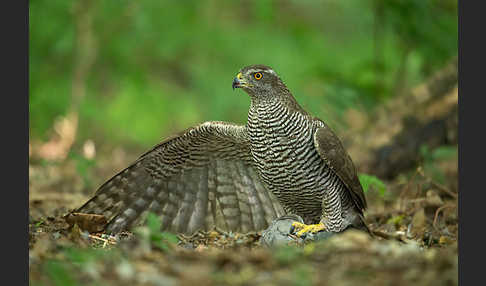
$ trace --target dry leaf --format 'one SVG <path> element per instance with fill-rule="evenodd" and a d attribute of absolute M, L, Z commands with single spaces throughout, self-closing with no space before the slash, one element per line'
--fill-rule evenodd
<path fill-rule="evenodd" d="M 66 221 L 70 225 L 74 226 L 76 223 L 80 228 L 89 232 L 99 232 L 103 230 L 107 222 L 106 216 L 94 214 L 76 213 L 71 213 L 64 217 Z"/>

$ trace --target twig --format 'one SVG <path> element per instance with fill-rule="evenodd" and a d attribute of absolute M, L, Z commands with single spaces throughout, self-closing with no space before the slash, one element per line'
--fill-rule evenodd
<path fill-rule="evenodd" d="M 414 180 L 418 172 L 415 172 L 412 177 L 408 182 L 401 192 L 399 196 L 400 200 L 400 211 L 403 211 L 404 201 L 404 197 L 406 193 L 408 193 L 411 184 Z"/>
<path fill-rule="evenodd" d="M 426 201 L 427 199 L 422 197 L 420 198 L 410 199 L 405 202 L 407 203 L 421 203 Z"/>
<path fill-rule="evenodd" d="M 436 187 L 440 190 L 448 194 L 454 198 L 457 199 L 457 193 L 455 193 L 450 190 L 444 186 L 434 181 L 429 177 L 426 175 L 425 174 L 421 168 L 419 168 L 418 167 L 417 172 L 430 183 Z"/>
<path fill-rule="evenodd" d="M 108 243 L 113 244 L 113 245 L 117 243 L 113 241 L 111 241 L 108 239 L 106 239 L 93 235 L 90 234 L 89 237 L 95 239 L 99 240 L 104 242 L 102 247 L 105 248 Z"/>
<path fill-rule="evenodd" d="M 435 213 L 433 222 L 433 226 L 437 231 L 438 229 L 436 225 L 439 213 L 444 209 L 447 208 L 451 207 L 455 207 L 455 205 L 453 204 L 446 204 L 442 206 L 437 209 Z"/>

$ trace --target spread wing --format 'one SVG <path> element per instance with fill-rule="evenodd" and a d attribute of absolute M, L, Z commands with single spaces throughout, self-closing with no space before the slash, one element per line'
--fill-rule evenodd
<path fill-rule="evenodd" d="M 344 148 L 340 140 L 331 129 L 323 122 L 315 118 L 315 122 L 318 127 L 314 135 L 314 144 L 318 153 L 326 163 L 338 176 L 345 185 L 350 193 L 352 198 L 358 209 L 362 212 L 366 209 L 367 205 L 363 190 L 357 175 L 356 169 L 350 157 Z"/>
<path fill-rule="evenodd" d="M 144 154 L 131 165 L 110 179 L 99 188 L 93 197 L 75 212 L 102 214 L 107 218 L 106 232 L 116 233 L 143 222 L 149 211 L 160 215 L 163 229 L 181 233 L 191 234 L 199 230 L 206 230 L 216 227 L 223 229 L 242 232 L 257 231 L 266 228 L 273 219 L 286 213 L 271 192 L 267 190 L 260 180 L 251 162 L 246 127 L 222 122 L 206 122 L 167 139 Z"/>

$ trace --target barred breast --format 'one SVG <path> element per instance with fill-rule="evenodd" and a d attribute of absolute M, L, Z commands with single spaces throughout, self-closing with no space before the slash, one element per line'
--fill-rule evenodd
<path fill-rule="evenodd" d="M 250 139 L 250 150 L 257 170 L 262 180 L 280 201 L 287 212 L 298 214 L 303 218 L 305 223 L 318 223 L 322 215 L 326 218 L 330 224 L 339 224 L 343 221 L 339 216 L 340 212 L 332 211 L 337 208 L 346 209 L 351 207 L 351 200 L 346 195 L 345 187 L 338 177 L 324 162 L 316 150 L 312 139 L 316 128 L 308 117 L 300 112 L 291 111 L 277 100 L 266 104 L 252 105 L 249 111 L 247 128 Z M 323 201 L 324 194 L 329 200 Z"/>

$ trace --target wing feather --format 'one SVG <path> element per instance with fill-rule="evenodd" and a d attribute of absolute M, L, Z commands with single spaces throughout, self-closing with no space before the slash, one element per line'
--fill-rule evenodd
<path fill-rule="evenodd" d="M 318 153 L 325 162 L 337 175 L 346 186 L 346 188 L 350 193 L 353 200 L 356 205 L 361 212 L 361 213 L 366 209 L 367 205 L 363 190 L 357 175 L 357 171 L 350 157 L 344 148 L 341 142 L 334 132 L 322 121 L 318 119 L 314 120 L 318 127 L 314 134 L 314 144 Z"/>
<path fill-rule="evenodd" d="M 116 233 L 141 223 L 149 211 L 161 216 L 163 229 L 182 233 L 191 234 L 199 230 L 206 230 L 216 227 L 227 230 L 248 232 L 261 230 L 267 227 L 272 220 L 285 213 L 275 197 L 262 183 L 252 164 L 245 125 L 241 126 L 222 122 L 207 122 L 186 130 L 165 140 L 144 154 L 131 165 L 114 176 L 102 185 L 91 199 L 75 212 L 103 214 L 107 219 L 106 231 Z"/>

